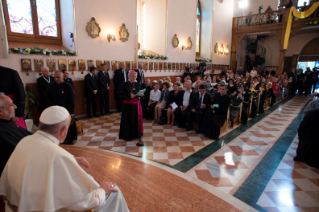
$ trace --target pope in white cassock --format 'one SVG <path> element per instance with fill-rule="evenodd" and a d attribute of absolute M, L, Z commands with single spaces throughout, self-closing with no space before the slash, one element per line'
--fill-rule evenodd
<path fill-rule="evenodd" d="M 109 182 L 105 182 L 100 185 L 88 174 L 81 167 L 90 167 L 89 163 L 83 158 L 76 158 L 58 145 L 64 141 L 67 134 L 71 118 L 68 112 L 65 108 L 57 106 L 52 106 L 43 111 L 40 117 L 39 129 L 35 134 L 26 137 L 19 142 L 7 163 L 0 179 L 0 195 L 6 196 L 6 212 L 11 211 L 27 212 L 36 211 L 50 212 L 82 211 L 92 209 L 100 211 L 108 211 L 125 212 L 129 210 L 122 194 L 116 184 Z"/>

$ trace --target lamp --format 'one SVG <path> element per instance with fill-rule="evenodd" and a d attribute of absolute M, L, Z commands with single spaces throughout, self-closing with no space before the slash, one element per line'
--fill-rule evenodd
<path fill-rule="evenodd" d="M 217 54 L 219 51 L 219 47 L 217 42 L 214 49 L 214 52 Z"/>
<path fill-rule="evenodd" d="M 224 54 L 224 47 L 222 43 L 219 49 L 219 53 L 218 51 L 219 54 Z"/>
<path fill-rule="evenodd" d="M 224 54 L 227 55 L 229 54 L 229 49 L 228 44 L 224 50 Z"/>
<path fill-rule="evenodd" d="M 188 48 L 187 44 L 183 44 L 185 45 L 182 45 L 182 50 L 188 50 Z"/>
<path fill-rule="evenodd" d="M 112 39 L 112 41 L 116 41 L 115 34 L 113 33 L 109 33 L 108 35 L 107 33 L 107 39 L 109 43 Z"/>

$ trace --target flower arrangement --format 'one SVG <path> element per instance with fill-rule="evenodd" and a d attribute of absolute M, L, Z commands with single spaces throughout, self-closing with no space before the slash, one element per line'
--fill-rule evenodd
<path fill-rule="evenodd" d="M 31 52 L 31 48 L 24 48 L 23 51 L 24 54 L 30 54 Z"/>
<path fill-rule="evenodd" d="M 76 52 L 70 51 L 68 51 L 67 54 L 73 56 L 77 55 L 76 54 Z"/>
<path fill-rule="evenodd" d="M 51 51 L 47 49 L 45 49 L 44 51 L 43 49 L 43 54 L 46 55 L 51 55 Z"/>
<path fill-rule="evenodd" d="M 50 56 L 53 55 L 60 55 L 64 56 L 66 55 L 75 56 L 76 54 L 76 52 L 70 51 L 58 50 L 54 50 L 42 49 L 37 47 L 27 48 L 23 48 L 22 51 L 20 49 L 19 47 L 15 47 L 13 48 L 9 48 L 9 50 L 13 53 L 20 53 L 22 52 L 23 54 L 41 54 Z"/>
<path fill-rule="evenodd" d="M 167 60 L 168 58 L 168 57 L 161 55 L 144 54 L 140 54 L 139 56 L 138 54 L 138 58 L 145 59 L 156 59 Z"/>
<path fill-rule="evenodd" d="M 18 47 L 13 47 L 15 48 L 10 48 L 10 51 L 14 53 L 20 53 L 20 48 Z"/>
<path fill-rule="evenodd" d="M 195 61 L 200 62 L 212 62 L 212 60 L 210 59 L 200 58 L 196 58 Z"/>

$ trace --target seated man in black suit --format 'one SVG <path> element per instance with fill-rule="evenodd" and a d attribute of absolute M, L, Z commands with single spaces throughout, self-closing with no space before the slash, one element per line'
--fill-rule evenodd
<path fill-rule="evenodd" d="M 143 112 L 143 115 L 147 114 L 148 102 L 149 104 L 150 97 L 150 93 L 152 89 L 152 87 L 150 85 L 150 79 L 147 78 L 146 80 L 145 78 L 144 85 L 142 85 L 142 89 L 146 89 L 146 91 L 144 93 L 144 98 L 141 99 L 141 104 Z"/>
<path fill-rule="evenodd" d="M 196 133 L 200 133 L 201 125 L 203 117 L 205 114 L 206 108 L 209 108 L 211 101 L 211 97 L 209 93 L 205 92 L 206 90 L 205 85 L 201 84 L 199 87 L 199 92 L 194 93 L 194 94 L 192 97 L 190 105 L 191 111 L 190 110 L 187 114 L 187 123 L 188 127 L 184 130 L 187 131 L 188 131 L 192 130 L 193 126 L 193 118 L 194 114 L 196 116 L 196 120 L 198 124 L 198 128 L 196 131 Z"/>
<path fill-rule="evenodd" d="M 95 77 L 96 69 L 94 66 L 90 67 L 90 73 L 87 74 L 84 79 L 85 85 L 85 93 L 87 104 L 87 114 L 88 118 L 92 118 L 91 111 L 91 105 L 92 103 L 93 116 L 95 117 L 99 117 L 96 113 L 96 103 L 98 88 L 98 83 L 96 75 Z"/>
<path fill-rule="evenodd" d="M 98 88 L 100 95 L 100 115 L 103 116 L 105 111 L 105 114 L 110 114 L 109 107 L 109 95 L 110 83 L 110 79 L 109 74 L 107 69 L 106 71 L 106 64 L 101 64 L 101 69 L 98 73 Z M 104 113 L 103 111 L 104 108 Z"/>
<path fill-rule="evenodd" d="M 179 105 L 182 105 L 174 111 L 175 119 L 179 124 L 178 127 L 181 128 L 185 128 L 186 126 L 186 116 L 187 114 L 190 110 L 190 101 L 192 97 L 193 93 L 191 89 L 192 84 L 190 84 L 192 83 L 188 81 L 184 83 L 185 90 L 182 91 L 182 97 L 183 97 Z"/>

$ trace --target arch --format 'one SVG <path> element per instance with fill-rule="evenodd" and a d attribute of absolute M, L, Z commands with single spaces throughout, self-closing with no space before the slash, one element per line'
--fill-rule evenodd
<path fill-rule="evenodd" d="M 317 37 L 308 42 L 302 49 L 300 53 L 299 61 L 318 61 L 319 59 L 319 47 L 318 49 L 319 43 L 319 38 Z"/>

